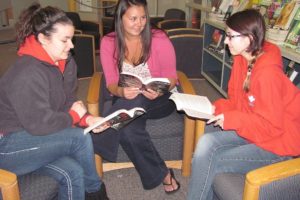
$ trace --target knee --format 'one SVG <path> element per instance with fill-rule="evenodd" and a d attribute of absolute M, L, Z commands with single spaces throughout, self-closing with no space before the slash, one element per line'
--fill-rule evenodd
<path fill-rule="evenodd" d="M 79 128 L 71 128 L 70 130 L 71 134 L 70 135 L 70 139 L 80 144 L 85 144 L 87 146 L 92 146 L 92 142 L 91 135 L 89 134 L 85 134 L 83 133 L 83 129 Z"/>
<path fill-rule="evenodd" d="M 50 172 L 55 179 L 62 185 L 78 185 L 83 186 L 84 182 L 84 171 L 83 169 L 78 162 L 68 157 L 64 157 L 54 162 L 49 164 L 46 167 L 51 170 L 50 171 Z"/>
<path fill-rule="evenodd" d="M 194 157 L 200 157 L 208 154 L 214 152 L 219 146 L 219 142 L 217 141 L 221 138 L 219 136 L 218 138 L 218 133 L 216 132 L 212 133 L 209 133 L 205 134 L 200 138 L 198 142 L 195 150 Z"/>

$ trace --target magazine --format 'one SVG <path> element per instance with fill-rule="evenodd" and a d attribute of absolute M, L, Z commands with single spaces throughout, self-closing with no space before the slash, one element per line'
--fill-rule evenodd
<path fill-rule="evenodd" d="M 143 108 L 137 107 L 136 107 L 129 110 L 123 109 L 118 110 L 109 115 L 98 122 L 84 129 L 84 134 L 86 134 L 96 128 L 104 125 L 108 125 L 111 128 L 118 130 L 123 127 L 136 118 L 142 115 L 146 112 Z"/>
<path fill-rule="evenodd" d="M 144 90 L 151 89 L 157 92 L 162 93 L 167 93 L 169 90 L 170 85 L 170 81 L 166 78 L 153 78 L 145 80 L 141 77 L 135 74 L 134 74 L 127 72 L 122 72 L 121 74 L 120 72 L 119 86 L 124 87 L 137 87 L 142 91 Z"/>
<path fill-rule="evenodd" d="M 174 93 L 168 98 L 175 102 L 177 110 L 181 110 L 185 112 L 188 116 L 196 118 L 205 119 L 209 119 L 213 117 L 213 107 L 211 103 L 207 97 L 205 96 L 194 95 L 188 94 L 178 93 Z"/>

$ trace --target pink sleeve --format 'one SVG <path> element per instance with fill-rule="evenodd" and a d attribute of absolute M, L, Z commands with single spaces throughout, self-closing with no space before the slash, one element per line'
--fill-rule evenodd
<path fill-rule="evenodd" d="M 177 78 L 176 69 L 176 59 L 174 47 L 169 39 L 166 34 L 161 31 L 154 31 L 153 36 L 152 42 L 151 59 L 154 59 L 153 60 L 152 64 L 155 66 L 150 66 L 151 68 L 151 72 L 154 77 L 157 76 L 169 78 Z M 160 72 L 159 74 L 155 73 L 159 71 Z"/>
<path fill-rule="evenodd" d="M 105 74 L 106 81 L 106 85 L 108 85 L 118 83 L 119 75 L 117 64 L 117 62 L 114 57 L 115 47 L 115 39 L 110 33 L 110 35 L 103 37 L 102 41 L 101 39 L 100 52 L 100 60 L 104 74 Z"/>

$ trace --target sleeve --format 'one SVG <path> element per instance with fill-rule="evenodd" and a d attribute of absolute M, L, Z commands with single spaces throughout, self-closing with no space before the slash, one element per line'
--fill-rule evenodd
<path fill-rule="evenodd" d="M 281 118 L 284 116 L 284 105 L 283 100 L 284 96 L 283 91 L 285 91 L 284 85 L 281 81 L 284 75 L 278 71 L 279 67 L 278 70 L 270 69 L 272 70 L 265 70 L 256 76 L 252 81 L 251 91 L 253 91 L 253 96 L 255 99 L 255 104 L 252 108 L 247 111 L 242 111 L 233 110 L 224 112 L 224 129 L 227 130 L 232 129 L 236 130 L 239 135 L 255 143 L 265 142 L 273 138 L 283 134 L 284 130 L 283 123 L 284 119 Z"/>
<path fill-rule="evenodd" d="M 49 92 L 51 90 L 49 82 L 47 75 L 42 70 L 38 70 L 38 67 L 24 69 L 17 74 L 9 89 L 8 97 L 21 124 L 25 130 L 34 135 L 45 135 L 56 132 L 61 130 L 72 126 L 72 119 L 68 112 L 65 112 L 52 109 L 51 105 L 49 101 L 50 97 Z"/>
<path fill-rule="evenodd" d="M 74 102 L 78 101 L 76 93 L 78 85 L 77 78 L 77 64 L 76 64 L 74 59 L 72 57 L 68 63 L 67 61 L 66 67 L 64 73 L 64 89 L 66 96 L 66 102 L 64 107 L 64 111 L 66 112 L 70 111 L 70 109 Z"/>
<path fill-rule="evenodd" d="M 157 57 L 160 66 L 161 77 L 172 78 L 173 78 L 177 79 L 176 66 L 176 57 L 174 48 L 171 42 L 165 33 L 161 32 L 162 33 L 154 33 L 153 40 L 153 46 L 155 50 L 155 54 Z"/>
<path fill-rule="evenodd" d="M 114 84 L 118 83 L 119 79 L 119 73 L 117 65 L 117 61 L 115 58 L 115 42 L 114 38 L 111 36 L 106 36 L 101 40 L 100 53 L 100 60 L 105 77 L 106 81 L 106 85 Z"/>

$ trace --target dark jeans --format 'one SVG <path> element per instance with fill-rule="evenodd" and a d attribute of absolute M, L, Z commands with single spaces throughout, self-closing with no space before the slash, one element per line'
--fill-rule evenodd
<path fill-rule="evenodd" d="M 140 176 L 144 189 L 151 189 L 159 185 L 167 175 L 168 171 L 164 161 L 160 156 L 152 142 L 149 134 L 145 128 L 147 119 L 157 119 L 165 117 L 171 114 L 175 109 L 175 104 L 167 98 L 171 95 L 168 93 L 154 100 L 150 100 L 141 95 L 132 100 L 127 100 L 123 98 L 117 98 L 109 111 L 111 113 L 120 109 L 130 109 L 136 107 L 141 107 L 145 109 L 146 113 L 140 117 L 137 118 L 124 127 L 117 131 L 111 128 L 100 134 L 92 134 L 92 140 L 93 138 L 95 152 L 101 155 L 105 159 L 111 161 L 116 161 L 119 143 L 121 145 L 128 156 L 133 163 Z"/>

